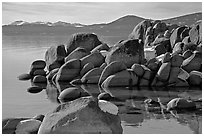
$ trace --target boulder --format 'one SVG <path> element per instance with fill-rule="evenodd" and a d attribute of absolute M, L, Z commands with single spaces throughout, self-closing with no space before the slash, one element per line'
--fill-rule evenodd
<path fill-rule="evenodd" d="M 182 68 L 189 73 L 194 70 L 196 71 L 200 71 L 200 70 L 202 66 L 201 62 L 202 64 L 202 54 L 198 52 L 195 53 L 191 55 L 191 56 L 184 60 L 182 64 Z"/>
<path fill-rule="evenodd" d="M 167 24 L 167 27 L 170 32 L 172 32 L 172 30 L 174 30 L 179 27 L 177 24 Z"/>
<path fill-rule="evenodd" d="M 139 64 L 135 63 L 137 64 L 133 64 L 131 68 L 136 75 L 140 77 L 142 77 L 144 73 L 145 72 L 144 67 Z"/>
<path fill-rule="evenodd" d="M 31 68 L 38 69 L 44 69 L 46 65 L 45 61 L 43 60 L 35 60 L 33 63 L 32 61 Z"/>
<path fill-rule="evenodd" d="M 164 45 L 162 44 L 158 44 L 155 46 L 156 54 L 155 52 L 156 56 L 159 56 L 166 53 L 167 51 Z"/>
<path fill-rule="evenodd" d="M 53 69 L 61 67 L 62 64 L 64 64 L 64 59 L 66 56 L 65 46 L 63 45 L 59 45 L 57 46 L 53 46 L 48 49 L 45 54 L 45 58 L 46 66 L 49 71 L 53 70 Z"/>
<path fill-rule="evenodd" d="M 77 48 L 70 53 L 65 59 L 65 62 L 67 62 L 72 59 L 80 59 L 90 54 L 90 51 L 87 51 L 85 48 L 79 47 Z"/>
<path fill-rule="evenodd" d="M 170 38 L 171 34 L 170 30 L 166 30 L 164 33 L 164 37 L 166 38 Z"/>
<path fill-rule="evenodd" d="M 189 74 L 189 76 L 188 81 L 190 85 L 195 86 L 201 86 L 202 84 L 202 73 L 198 71 L 191 71 Z"/>
<path fill-rule="evenodd" d="M 193 53 L 191 50 L 186 50 L 183 54 L 183 56 L 184 60 L 190 57 Z"/>
<path fill-rule="evenodd" d="M 106 79 L 102 84 L 101 86 L 104 88 L 113 87 L 129 87 L 137 85 L 138 81 L 138 77 L 134 74 L 133 73 L 134 73 L 132 70 L 132 73 L 128 70 L 123 70 L 123 71 L 116 73 L 115 74 L 108 77 Z"/>
<path fill-rule="evenodd" d="M 58 81 L 71 81 L 76 77 L 79 75 L 81 68 L 81 61 L 77 59 L 73 59 L 67 62 L 63 65 L 62 65 L 57 73 L 56 80 L 56 81 L 60 82 Z"/>
<path fill-rule="evenodd" d="M 158 34 L 163 33 L 167 30 L 167 28 L 166 23 L 162 22 L 160 22 L 156 23 L 153 27 L 154 35 L 155 38 Z"/>
<path fill-rule="evenodd" d="M 33 78 L 33 83 L 46 83 L 47 82 L 47 78 L 44 76 L 38 75 Z"/>
<path fill-rule="evenodd" d="M 180 71 L 178 75 L 178 78 L 183 80 L 187 80 L 189 77 L 188 71 L 187 73 L 184 69 L 180 68 Z"/>
<path fill-rule="evenodd" d="M 122 129 L 120 120 L 119 116 L 111 113 L 108 109 L 105 108 L 114 107 L 117 111 L 117 107 L 107 102 L 102 102 L 98 101 L 92 97 L 83 97 L 60 105 L 53 111 L 46 114 L 45 118 L 42 123 L 38 132 L 40 134 L 77 134 L 75 133 L 82 134 L 91 134 L 96 133 L 101 134 L 107 133 L 105 134 L 116 133 L 122 133 Z M 101 108 L 99 106 L 100 104 Z"/>
<path fill-rule="evenodd" d="M 80 72 L 80 76 L 82 77 L 89 71 L 94 68 L 94 66 L 90 61 L 89 63 L 85 64 L 81 71 Z"/>
<path fill-rule="evenodd" d="M 18 134 L 37 134 L 39 128 L 41 124 L 41 121 L 33 119 L 30 119 L 26 120 L 20 121 L 16 127 L 15 133 Z"/>
<path fill-rule="evenodd" d="M 189 32 L 189 34 L 191 42 L 197 45 L 201 43 L 202 39 L 202 21 L 201 20 L 197 22 L 195 23 L 197 24 L 194 24 Z"/>
<path fill-rule="evenodd" d="M 81 61 L 81 65 L 82 67 L 86 65 L 86 64 L 91 62 L 94 66 L 95 67 L 100 67 L 102 63 L 103 64 L 105 60 L 105 59 L 100 52 L 95 52 L 91 54 L 84 57 L 80 59 Z"/>
<path fill-rule="evenodd" d="M 183 48 L 183 52 L 185 52 L 187 50 L 195 51 L 197 49 L 197 45 L 192 43 L 189 43 L 185 44 Z"/>
<path fill-rule="evenodd" d="M 162 58 L 162 63 L 170 62 L 171 56 L 170 52 L 166 52 L 164 55 L 163 60 Z"/>
<path fill-rule="evenodd" d="M 93 84 L 98 84 L 99 83 L 99 79 L 103 70 L 100 68 L 95 68 L 91 70 L 86 73 L 81 79 L 82 83 Z"/>
<path fill-rule="evenodd" d="M 172 49 L 173 49 L 175 45 L 177 42 L 181 42 L 182 40 L 180 37 L 181 34 L 186 27 L 187 26 L 182 26 L 177 28 L 173 31 L 173 32 L 170 37 L 170 41 Z"/>
<path fill-rule="evenodd" d="M 141 44 L 141 40 L 135 39 L 133 40 L 127 40 L 117 44 L 118 45 L 115 45 L 107 55 L 105 60 L 107 64 L 109 64 L 114 61 L 119 61 L 123 62 L 126 66 L 130 68 L 134 63 L 138 63 L 139 64 L 144 62 L 144 46 L 142 42 Z"/>
<path fill-rule="evenodd" d="M 142 78 L 141 78 L 139 82 L 139 86 L 149 86 L 149 82 L 150 84 L 149 80 Z"/>
<path fill-rule="evenodd" d="M 32 78 L 33 77 L 29 74 L 22 74 L 17 77 L 19 80 L 28 80 Z"/>
<path fill-rule="evenodd" d="M 46 71 L 45 73 L 44 69 L 36 69 L 33 74 L 33 76 L 39 75 L 46 76 Z"/>
<path fill-rule="evenodd" d="M 153 43 L 150 45 L 155 46 L 159 45 L 164 47 L 167 52 L 171 52 L 172 49 L 170 45 L 170 41 L 169 38 L 161 37 L 159 37 L 159 34 L 155 39 Z"/>
<path fill-rule="evenodd" d="M 162 65 L 160 63 L 162 62 L 158 61 L 154 61 L 156 62 L 149 63 L 145 66 L 148 68 L 153 72 L 157 72 L 159 67 Z"/>
<path fill-rule="evenodd" d="M 80 98 L 81 94 L 81 92 L 82 90 L 76 87 L 70 87 L 68 88 L 63 90 L 58 97 L 58 98 L 61 103 L 69 102 L 67 101 L 72 101 L 78 98 Z"/>
<path fill-rule="evenodd" d="M 180 73 L 180 68 L 178 67 L 171 67 L 171 68 L 168 81 L 169 84 L 175 83 L 177 81 L 179 73 Z"/>
<path fill-rule="evenodd" d="M 68 42 L 66 47 L 68 56 L 73 50 L 74 50 L 78 47 L 82 47 L 88 51 L 90 51 L 102 43 L 99 40 L 97 35 L 93 33 L 75 33 L 77 34 L 73 34 L 70 38 Z"/>
<path fill-rule="evenodd" d="M 26 90 L 30 93 L 38 93 L 42 91 L 44 89 L 42 88 L 37 86 L 33 86 L 31 87 L 30 87 Z"/>
<path fill-rule="evenodd" d="M 188 87 L 189 85 L 187 81 L 182 79 L 178 78 L 175 84 L 173 85 L 176 87 Z"/>
<path fill-rule="evenodd" d="M 99 85 L 101 85 L 105 79 L 109 76 L 121 71 L 128 69 L 127 68 L 123 62 L 119 61 L 115 61 L 111 63 L 106 66 L 102 72 L 99 80 Z"/>
<path fill-rule="evenodd" d="M 144 44 L 145 38 L 145 36 L 147 28 L 151 26 L 151 20 L 145 20 L 136 25 L 132 32 L 129 36 L 129 39 L 141 39 Z"/>
<path fill-rule="evenodd" d="M 152 74 L 153 74 L 151 70 L 145 66 L 144 65 L 140 65 L 143 67 L 144 71 L 144 73 L 142 77 L 143 78 L 147 80 L 151 80 L 152 78 Z"/>
<path fill-rule="evenodd" d="M 167 81 L 168 80 L 171 68 L 171 63 L 169 62 L 167 63 L 163 63 L 159 69 L 157 73 L 157 76 L 160 81 Z"/>
<path fill-rule="evenodd" d="M 180 35 L 180 39 L 182 40 L 186 37 L 190 35 L 189 34 L 190 28 L 188 27 L 184 29 Z"/>
<path fill-rule="evenodd" d="M 184 59 L 182 55 L 175 53 L 173 54 L 172 55 L 170 59 L 171 65 L 171 67 L 180 67 L 182 64 Z"/>
<path fill-rule="evenodd" d="M 191 42 L 190 39 L 189 35 L 188 37 L 187 35 L 184 39 L 183 37 L 182 43 L 187 44 Z"/>
<path fill-rule="evenodd" d="M 151 44 L 154 40 L 153 35 L 148 35 L 145 37 L 144 46 L 144 47 L 148 47 L 152 45 Z"/>
<path fill-rule="evenodd" d="M 91 53 L 97 52 L 103 50 L 109 51 L 108 50 L 111 48 L 105 43 L 103 43 L 99 45 L 90 51 L 92 52 Z"/>
<path fill-rule="evenodd" d="M 100 67 L 102 69 L 104 69 L 107 65 L 107 63 L 103 63 Z"/>
<path fill-rule="evenodd" d="M 171 100 L 167 105 L 167 110 L 185 110 L 183 109 L 188 110 L 195 110 L 196 108 L 196 104 L 193 102 L 192 101 L 181 98 L 175 98 Z"/>
<path fill-rule="evenodd" d="M 55 68 L 57 69 L 53 69 L 52 72 L 51 70 L 47 76 L 47 79 L 50 80 L 52 79 L 54 75 L 58 72 L 59 68 Z"/>
<path fill-rule="evenodd" d="M 16 128 L 20 121 L 29 119 L 27 118 L 6 118 L 8 119 L 3 119 L 2 122 L 2 134 L 15 134 L 15 132 Z"/>
<path fill-rule="evenodd" d="M 174 47 L 172 52 L 175 53 L 182 54 L 183 53 L 184 43 L 180 42 L 177 42 Z"/>

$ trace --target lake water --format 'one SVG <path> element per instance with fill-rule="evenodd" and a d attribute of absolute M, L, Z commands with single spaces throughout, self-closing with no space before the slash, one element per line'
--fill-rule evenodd
<path fill-rule="evenodd" d="M 49 111 L 53 110 L 58 104 L 57 97 L 59 93 L 57 88 L 51 84 L 48 84 L 41 92 L 33 94 L 27 92 L 27 88 L 31 86 L 31 81 L 18 81 L 17 76 L 23 73 L 28 73 L 32 62 L 37 59 L 44 59 L 44 55 L 47 48 L 54 45 L 61 44 L 66 44 L 69 36 L 8 36 L 2 35 L 2 46 L 2 119 L 13 117 L 32 117 L 39 114 L 45 114 Z M 195 100 L 202 98 L 201 89 L 177 88 L 135 88 L 131 89 L 123 88 L 114 88 L 103 90 L 97 86 L 78 86 L 82 89 L 96 96 L 101 92 L 105 91 L 120 99 L 120 101 L 111 101 L 118 106 L 123 129 L 123 133 L 127 134 L 130 133 L 140 133 L 144 134 L 151 133 L 157 134 L 158 133 L 168 134 L 172 133 L 193 134 L 202 133 L 202 117 L 201 110 L 199 111 L 186 113 L 162 113 L 160 109 L 151 108 L 144 104 L 144 100 L 150 98 L 154 100 L 160 99 L 165 104 L 170 100 L 177 97 L 185 97 Z M 124 38 L 120 37 L 100 37 L 109 44 L 113 44 Z M 199 101 L 196 105 L 201 106 Z M 61 85 L 59 86 L 63 88 L 65 86 Z"/>

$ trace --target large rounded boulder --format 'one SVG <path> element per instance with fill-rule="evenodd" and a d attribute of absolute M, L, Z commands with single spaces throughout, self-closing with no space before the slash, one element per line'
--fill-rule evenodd
<path fill-rule="evenodd" d="M 201 86 L 202 84 L 202 73 L 198 71 L 191 71 L 189 75 L 189 76 L 188 80 L 190 85 L 195 86 Z"/>
<path fill-rule="evenodd" d="M 99 68 L 95 68 L 93 69 L 92 69 L 85 74 L 81 79 L 82 83 L 93 84 L 98 84 L 101 74 L 103 70 L 104 69 Z"/>
<path fill-rule="evenodd" d="M 99 40 L 97 35 L 93 33 L 75 33 L 77 34 L 73 34 L 69 40 L 66 47 L 67 50 L 67 54 L 69 54 L 78 47 L 82 47 L 89 51 L 90 51 L 102 43 Z"/>
<path fill-rule="evenodd" d="M 76 77 L 79 75 L 81 68 L 81 61 L 77 59 L 73 59 L 67 62 L 63 65 L 60 68 L 57 73 L 56 79 L 57 83 L 59 81 L 71 81 Z"/>
<path fill-rule="evenodd" d="M 65 46 L 63 45 L 59 45 L 57 46 L 53 46 L 48 49 L 45 54 L 45 58 L 46 66 L 49 71 L 53 70 L 53 69 L 61 67 L 61 65 L 65 64 L 64 63 L 64 59 L 66 56 Z"/>
<path fill-rule="evenodd" d="M 114 61 L 119 61 L 123 62 L 126 66 L 130 68 L 134 63 L 138 63 L 139 64 L 144 62 L 144 46 L 140 39 L 135 39 L 133 40 L 127 40 L 120 43 L 119 43 L 113 47 L 111 51 L 107 54 L 106 59 L 106 63 L 109 64 Z"/>
<path fill-rule="evenodd" d="M 47 113 L 38 132 L 40 134 L 91 134 L 102 134 L 112 134 L 116 133 L 121 134 L 122 132 L 121 122 L 119 116 L 117 115 L 118 109 L 115 105 L 109 102 L 99 100 L 95 99 L 92 97 L 84 97 L 59 105 L 54 111 Z M 109 107 L 114 107 L 115 110 L 116 108 L 116 112 L 109 109 Z"/>

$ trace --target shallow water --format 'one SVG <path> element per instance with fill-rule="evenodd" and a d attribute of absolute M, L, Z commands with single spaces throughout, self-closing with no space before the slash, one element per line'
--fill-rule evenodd
<path fill-rule="evenodd" d="M 69 86 L 66 84 L 61 84 L 56 87 L 50 84 L 45 85 L 45 89 L 38 93 L 31 93 L 27 92 L 27 88 L 31 86 L 31 81 L 18 81 L 17 76 L 23 73 L 27 73 L 29 71 L 30 65 L 35 59 L 44 59 L 44 55 L 47 48 L 53 45 L 60 44 L 64 44 L 67 42 L 68 36 L 3 36 L 2 47 L 2 118 L 17 117 L 31 117 L 40 114 L 44 114 L 54 109 L 59 103 L 57 98 L 59 91 Z M 91 85 L 93 86 L 79 86 L 82 90 L 89 92 L 91 95 L 96 96 L 101 92 L 109 92 L 113 96 L 120 100 L 111 101 L 118 106 L 123 129 L 123 133 L 140 133 L 144 134 L 153 133 L 184 133 L 182 134 L 202 133 L 202 116 L 201 111 L 178 113 L 162 113 L 158 107 L 150 107 L 145 104 L 143 100 L 150 98 L 154 100 L 160 99 L 162 103 L 166 104 L 170 100 L 177 97 L 191 98 L 193 100 L 197 100 L 203 97 L 202 96 L 201 89 L 177 88 L 135 88 L 131 89 L 125 88 L 116 88 L 102 89 L 97 86 Z M 120 37 L 104 37 L 100 38 L 103 39 L 110 44 L 114 44 L 122 38 Z M 199 102 L 196 105 L 201 106 Z"/>

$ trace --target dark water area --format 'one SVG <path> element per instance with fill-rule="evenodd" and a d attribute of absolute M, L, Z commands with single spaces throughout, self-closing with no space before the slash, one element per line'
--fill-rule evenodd
<path fill-rule="evenodd" d="M 115 100 L 111 100 L 111 102 L 118 106 L 123 130 L 124 134 L 132 133 L 139 134 L 158 134 L 156 133 L 170 134 L 174 133 L 179 134 L 202 134 L 202 105 L 200 99 L 202 99 L 202 90 L 199 88 L 167 88 L 163 87 L 157 88 L 115 88 L 110 88 L 104 89 L 100 88 L 96 85 L 91 85 L 87 86 L 83 85 L 77 87 L 87 92 L 96 98 L 100 92 L 107 92 L 116 98 Z M 46 84 L 39 84 L 45 88 L 41 92 L 31 93 L 27 92 L 27 88 L 34 84 L 29 81 L 19 81 L 16 77 L 23 73 L 28 73 L 32 62 L 37 59 L 44 59 L 45 50 L 51 46 L 59 44 L 66 44 L 69 36 L 3 36 L 2 43 L 2 119 L 14 117 L 32 117 L 39 114 L 45 114 L 48 112 L 53 110 L 59 103 L 58 96 L 61 90 L 71 86 L 67 83 L 55 84 L 49 82 Z M 159 99 L 164 105 L 172 99 L 178 97 L 187 98 L 196 102 L 197 107 L 201 107 L 198 110 L 189 112 L 179 112 L 175 111 L 169 112 L 162 112 L 161 108 L 155 105 L 149 106 L 143 102 L 147 99 L 151 99 L 156 101 Z M 106 37 L 104 36 L 99 38 L 108 44 L 112 45 L 120 40 L 124 39 L 124 37 Z"/>

